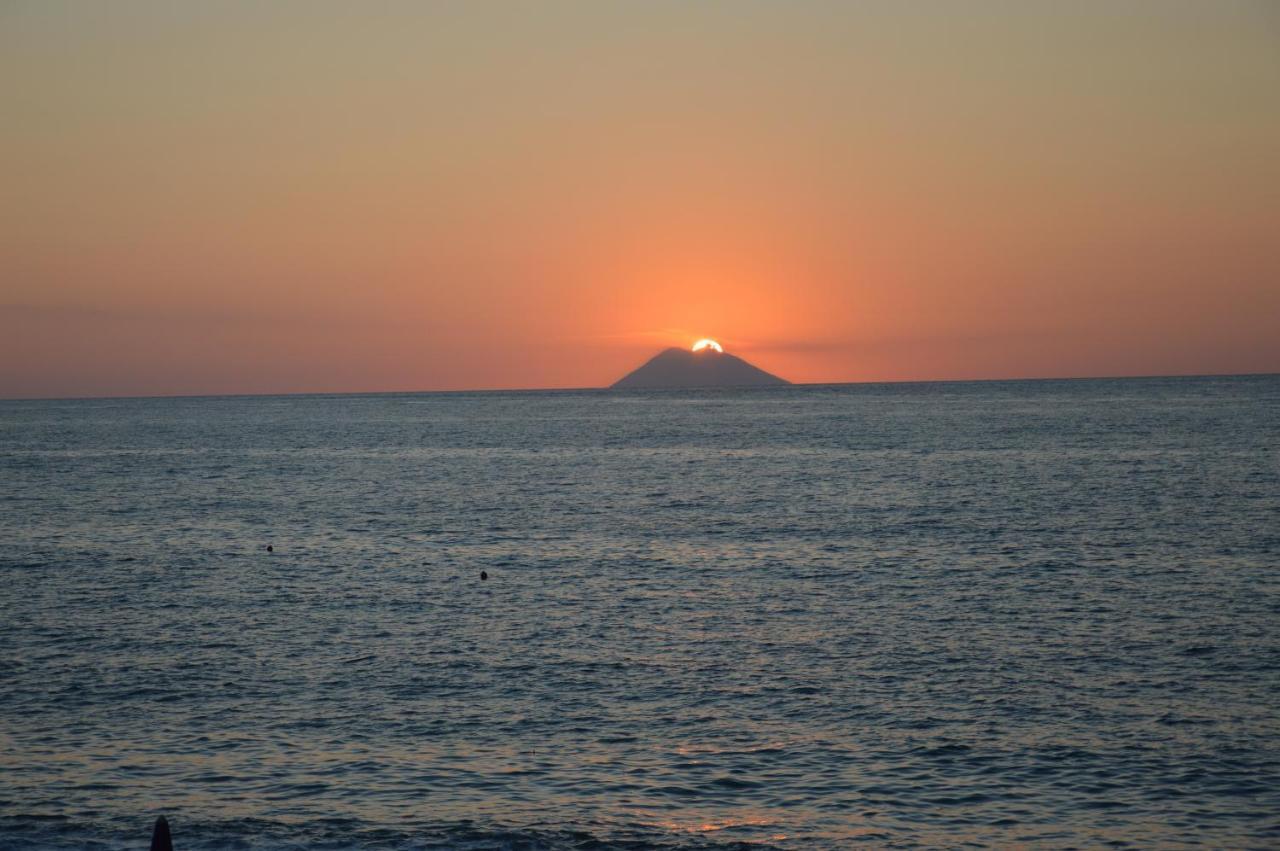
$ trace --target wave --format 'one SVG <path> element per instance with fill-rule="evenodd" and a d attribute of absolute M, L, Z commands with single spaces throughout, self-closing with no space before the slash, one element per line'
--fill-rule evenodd
<path fill-rule="evenodd" d="M 252 851 L 259 848 L 275 851 L 299 851 L 353 849 L 376 849 L 426 851 L 582 851 L 593 849 L 677 851 L 723 851 L 727 849 L 771 849 L 771 844 L 732 837 L 693 835 L 651 824 L 637 824 L 599 833 L 573 827 L 535 826 L 520 828 L 485 826 L 469 822 L 422 824 L 394 828 L 347 818 L 331 818 L 294 823 L 254 819 L 186 822 L 180 817 L 170 818 L 176 851 Z M 136 823 L 108 822 L 77 822 L 65 817 L 33 814 L 0 818 L 0 851 L 39 849 L 54 851 L 92 849 L 96 851 L 134 851 L 145 846 L 150 836 L 151 821 L 139 818 Z"/>

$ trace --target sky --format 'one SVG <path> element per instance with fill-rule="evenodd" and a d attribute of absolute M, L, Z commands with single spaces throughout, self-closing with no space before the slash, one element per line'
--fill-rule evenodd
<path fill-rule="evenodd" d="M 1280 5 L 1267 1 L 764 2 L 760 0 L 523 2 L 80 2 L 4 0 L 0 19 L 0 397 L 33 397 L 586 387 L 607 385 L 661 349 L 709 336 L 760 367 L 798 383 L 1280 371 Z"/>

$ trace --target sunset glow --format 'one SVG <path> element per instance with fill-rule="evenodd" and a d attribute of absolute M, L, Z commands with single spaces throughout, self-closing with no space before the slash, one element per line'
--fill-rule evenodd
<path fill-rule="evenodd" d="M 0 396 L 409 390 L 602 386 L 663 347 L 684 346 L 708 326 L 732 340 L 733 354 L 799 382 L 1280 371 L 1280 193 L 1279 50 L 1266 3 L 1038 4 L 994 2 L 921 11 L 910 4 L 394 4 L 373 15 L 330 3 L 133 4 L 8 3 L 0 13 L 0 95 L 7 105 L 0 171 Z"/>
<path fill-rule="evenodd" d="M 10 590 L 0 594 L 0 848 L 490 848 L 833 849 L 858 847 L 1273 847 L 1280 833 L 1280 702 L 1275 701 L 1280 496 L 1280 0 L 933 0 L 389 0 L 116 0 L 0 0 L 0 569 Z"/>

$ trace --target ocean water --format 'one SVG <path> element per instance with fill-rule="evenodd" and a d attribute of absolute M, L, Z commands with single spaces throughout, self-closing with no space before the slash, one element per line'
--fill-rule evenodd
<path fill-rule="evenodd" d="M 0 402 L 0 848 L 144 848 L 155 815 L 169 816 L 178 848 L 791 848 L 1008 846 L 1274 847 L 1280 844 L 1280 376 L 1258 377 L 877 385 L 667 393 L 565 392 Z"/>

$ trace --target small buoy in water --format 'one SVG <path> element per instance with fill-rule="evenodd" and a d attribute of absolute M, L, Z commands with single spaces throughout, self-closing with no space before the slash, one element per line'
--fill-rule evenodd
<path fill-rule="evenodd" d="M 173 847 L 168 822 L 164 816 L 159 816 L 156 821 L 151 842 L 150 851 L 173 851 Z"/>
<path fill-rule="evenodd" d="M 274 551 L 273 546 L 269 544 L 269 545 L 266 546 L 266 550 L 269 552 L 273 552 Z"/>
<path fill-rule="evenodd" d="M 480 579 L 483 581 L 488 579 L 488 575 L 486 571 L 482 570 L 480 575 Z"/>

